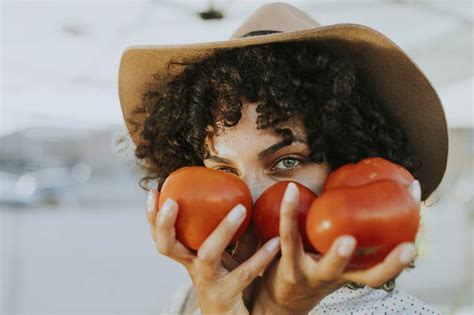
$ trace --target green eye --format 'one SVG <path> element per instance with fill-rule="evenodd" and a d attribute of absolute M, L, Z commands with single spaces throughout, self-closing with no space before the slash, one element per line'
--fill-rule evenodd
<path fill-rule="evenodd" d="M 234 170 L 230 168 L 226 167 L 219 167 L 221 168 L 216 168 L 216 170 L 218 170 L 226 172 L 231 174 L 238 175 L 238 173 Z"/>
<path fill-rule="evenodd" d="M 274 170 L 284 170 L 282 171 L 294 169 L 296 167 L 301 163 L 301 160 L 291 157 L 286 157 L 288 158 L 284 158 L 277 162 L 277 163 L 274 168 Z"/>

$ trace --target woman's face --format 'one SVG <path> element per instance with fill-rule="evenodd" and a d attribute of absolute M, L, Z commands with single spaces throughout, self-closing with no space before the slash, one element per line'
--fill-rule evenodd
<path fill-rule="evenodd" d="M 243 100 L 241 120 L 234 126 L 224 128 L 223 134 L 210 133 L 206 140 L 210 153 L 210 157 L 204 161 L 205 167 L 226 171 L 238 176 L 249 186 L 254 202 L 262 192 L 274 183 L 285 180 L 291 180 L 303 184 L 318 195 L 329 172 L 329 167 L 326 161 L 321 164 L 314 163 L 309 157 L 310 149 L 307 143 L 307 134 L 305 128 L 300 120 L 293 119 L 280 126 L 284 128 L 288 128 L 293 131 L 294 141 L 290 146 L 279 145 L 283 139 L 270 128 L 257 131 L 257 121 L 256 103 L 251 103 Z"/>

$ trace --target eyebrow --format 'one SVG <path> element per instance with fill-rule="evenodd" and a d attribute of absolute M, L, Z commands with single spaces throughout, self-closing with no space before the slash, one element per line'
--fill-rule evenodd
<path fill-rule="evenodd" d="M 258 154 L 258 156 L 259 160 L 263 160 L 281 149 L 294 143 L 301 143 L 306 144 L 306 142 L 302 139 L 298 138 L 294 138 L 292 143 L 288 145 L 287 144 L 286 145 L 284 140 L 278 142 L 265 149 Z M 232 162 L 228 159 L 217 156 L 210 156 L 206 159 L 219 163 L 232 164 Z"/>

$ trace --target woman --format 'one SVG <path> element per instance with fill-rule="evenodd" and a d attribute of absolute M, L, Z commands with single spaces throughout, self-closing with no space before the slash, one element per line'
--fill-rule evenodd
<path fill-rule="evenodd" d="M 172 313 L 232 314 L 403 313 L 437 313 L 434 309 L 394 287 L 394 279 L 407 267 L 411 266 L 416 254 L 414 244 L 404 243 L 393 249 L 384 262 L 368 270 L 347 272 L 345 268 L 356 245 L 355 237 L 346 234 L 337 239 L 328 253 L 322 257 L 304 252 L 297 227 L 295 212 L 299 194 L 295 185 L 289 184 L 281 208 L 280 237 L 274 238 L 259 248 L 250 227 L 234 250 L 224 248 L 244 218 L 241 206 L 237 205 L 212 233 L 195 254 L 175 239 L 174 225 L 180 206 L 170 198 L 157 212 L 157 191 L 171 172 L 183 166 L 199 165 L 228 172 L 240 177 L 250 188 L 254 201 L 269 186 L 281 180 L 296 181 L 319 193 L 328 174 L 339 166 L 371 156 L 381 156 L 406 167 L 420 181 L 423 201 L 436 188 L 444 172 L 447 153 L 447 131 L 441 104 L 429 82 L 403 52 L 381 34 L 362 26 L 349 25 L 321 27 L 309 16 L 290 5 L 275 3 L 262 6 L 235 32 L 230 41 L 175 47 L 140 47 L 129 49 L 122 58 L 119 81 L 121 105 L 133 140 L 137 144 L 136 155 L 146 171 L 145 183 L 151 180 L 157 183 L 157 190 L 151 188 L 147 206 L 147 216 L 158 251 L 182 264 L 190 274 L 193 284 L 168 311 Z"/>

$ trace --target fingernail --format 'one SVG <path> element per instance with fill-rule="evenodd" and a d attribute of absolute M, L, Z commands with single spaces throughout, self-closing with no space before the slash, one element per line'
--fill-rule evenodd
<path fill-rule="evenodd" d="M 275 237 L 269 241 L 265 244 L 265 248 L 268 252 L 272 253 L 273 252 L 278 248 L 279 248 L 280 244 L 280 237 Z"/>
<path fill-rule="evenodd" d="M 147 200 L 147 212 L 149 213 L 153 210 L 155 194 L 154 190 L 150 189 L 148 193 Z"/>
<path fill-rule="evenodd" d="M 338 254 L 343 257 L 349 257 L 352 253 L 354 249 L 355 245 L 355 239 L 352 237 L 346 236 L 341 238 L 338 247 Z"/>
<path fill-rule="evenodd" d="M 168 198 L 163 205 L 159 211 L 159 223 L 162 223 L 165 219 L 171 212 L 175 203 L 173 199 L 172 198 Z"/>
<path fill-rule="evenodd" d="M 409 263 L 414 259 L 416 252 L 415 246 L 412 244 L 406 244 L 402 249 L 399 258 L 401 262 L 405 264 Z"/>
<path fill-rule="evenodd" d="M 298 189 L 296 185 L 292 182 L 287 185 L 287 188 L 284 195 L 284 200 L 287 202 L 291 202 L 295 201 L 296 197 L 297 197 Z"/>
<path fill-rule="evenodd" d="M 239 222 L 246 212 L 246 211 L 245 207 L 241 204 L 239 204 L 233 209 L 232 209 L 227 218 L 229 222 L 234 223 L 235 223 Z"/>
<path fill-rule="evenodd" d="M 416 201 L 418 205 L 419 204 L 421 200 L 421 188 L 418 180 L 414 180 L 408 189 L 410 193 Z"/>

